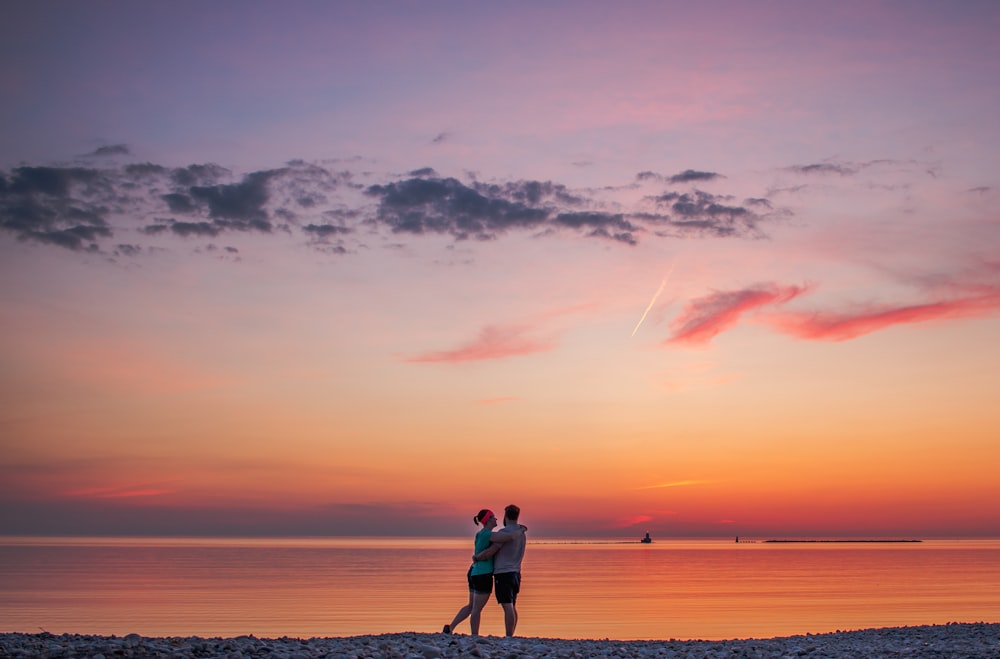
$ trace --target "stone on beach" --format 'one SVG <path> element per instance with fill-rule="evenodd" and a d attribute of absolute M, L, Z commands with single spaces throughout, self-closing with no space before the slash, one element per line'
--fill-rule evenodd
<path fill-rule="evenodd" d="M 581 659 L 585 658 L 636 659 L 760 657 L 764 658 L 805 657 L 820 659 L 826 657 L 1000 657 L 1000 623 L 952 623 L 941 625 L 872 629 L 767 639 L 634 641 L 570 639 L 476 637 L 413 632 L 347 637 L 263 639 L 250 636 L 226 638 L 117 636 L 0 633 L 0 657 L 53 659 L 75 657 L 96 659 L 162 657 L 247 659 L 258 656 L 279 659 L 357 659 L 368 658 L 403 659 L 449 659 L 467 657 L 486 659 Z"/>

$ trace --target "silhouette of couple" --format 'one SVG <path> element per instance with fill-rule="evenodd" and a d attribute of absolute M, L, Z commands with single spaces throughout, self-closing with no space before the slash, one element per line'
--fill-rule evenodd
<path fill-rule="evenodd" d="M 471 634 L 476 637 L 479 632 L 481 613 L 495 587 L 496 599 L 504 611 L 506 637 L 514 636 L 518 620 L 516 601 L 520 589 L 521 565 L 525 549 L 527 527 L 518 523 L 520 508 L 512 503 L 504 509 L 503 529 L 493 532 L 498 523 L 493 511 L 482 509 L 474 518 L 474 523 L 483 527 L 475 535 L 473 562 L 468 572 L 469 602 L 458 611 L 451 623 L 444 626 L 443 633 L 450 634 L 466 618 L 470 619 Z"/>

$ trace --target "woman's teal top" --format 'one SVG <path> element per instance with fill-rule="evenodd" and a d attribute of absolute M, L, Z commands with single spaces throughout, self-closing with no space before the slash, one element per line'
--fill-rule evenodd
<path fill-rule="evenodd" d="M 490 544 L 492 532 L 488 529 L 483 528 L 475 535 L 474 554 L 477 554 L 487 548 Z M 492 574 L 494 566 L 493 556 L 487 559 L 480 561 L 474 561 L 471 570 L 470 575 Z"/>

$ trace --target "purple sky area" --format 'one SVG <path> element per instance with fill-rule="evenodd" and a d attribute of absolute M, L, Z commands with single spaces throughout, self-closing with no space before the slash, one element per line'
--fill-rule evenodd
<path fill-rule="evenodd" d="M 8 533 L 465 533 L 468 512 L 518 499 L 542 534 L 751 534 L 783 531 L 974 535 L 996 531 L 1000 426 L 1000 317 L 1000 4 L 991 1 L 737 2 L 112 2 L 7 2 L 0 21 L 0 428 L 0 527 Z M 591 520 L 567 519 L 565 510 L 591 510 Z"/>

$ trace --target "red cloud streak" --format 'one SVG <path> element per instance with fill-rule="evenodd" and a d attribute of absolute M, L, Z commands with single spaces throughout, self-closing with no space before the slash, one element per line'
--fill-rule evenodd
<path fill-rule="evenodd" d="M 404 360 L 415 363 L 455 363 L 499 359 L 548 351 L 554 347 L 554 341 L 533 339 L 525 336 L 525 327 L 503 327 L 491 326 L 483 329 L 477 339 L 465 345 L 452 350 L 427 352 Z"/>
<path fill-rule="evenodd" d="M 614 525 L 614 528 L 628 528 L 640 524 L 652 521 L 653 517 L 649 515 L 634 515 L 628 517 L 619 519 Z"/>
<path fill-rule="evenodd" d="M 772 325 L 783 332 L 799 338 L 832 341 L 845 341 L 895 325 L 982 315 L 1000 309 L 1000 291 L 986 295 L 939 302 L 890 308 L 866 309 L 856 313 L 798 313 L 778 314 L 769 319 Z"/>
<path fill-rule="evenodd" d="M 67 492 L 65 494 L 70 497 L 109 499 L 144 497 L 158 496 L 174 494 L 175 490 L 153 487 L 136 486 L 138 487 L 110 488 L 92 488 Z"/>
<path fill-rule="evenodd" d="M 716 292 L 710 295 L 692 300 L 670 326 L 674 334 L 666 342 L 696 345 L 705 344 L 718 334 L 734 326 L 743 314 L 769 304 L 783 304 L 806 292 L 807 287 L 793 286 L 782 287 L 772 284 L 742 290 Z"/>

